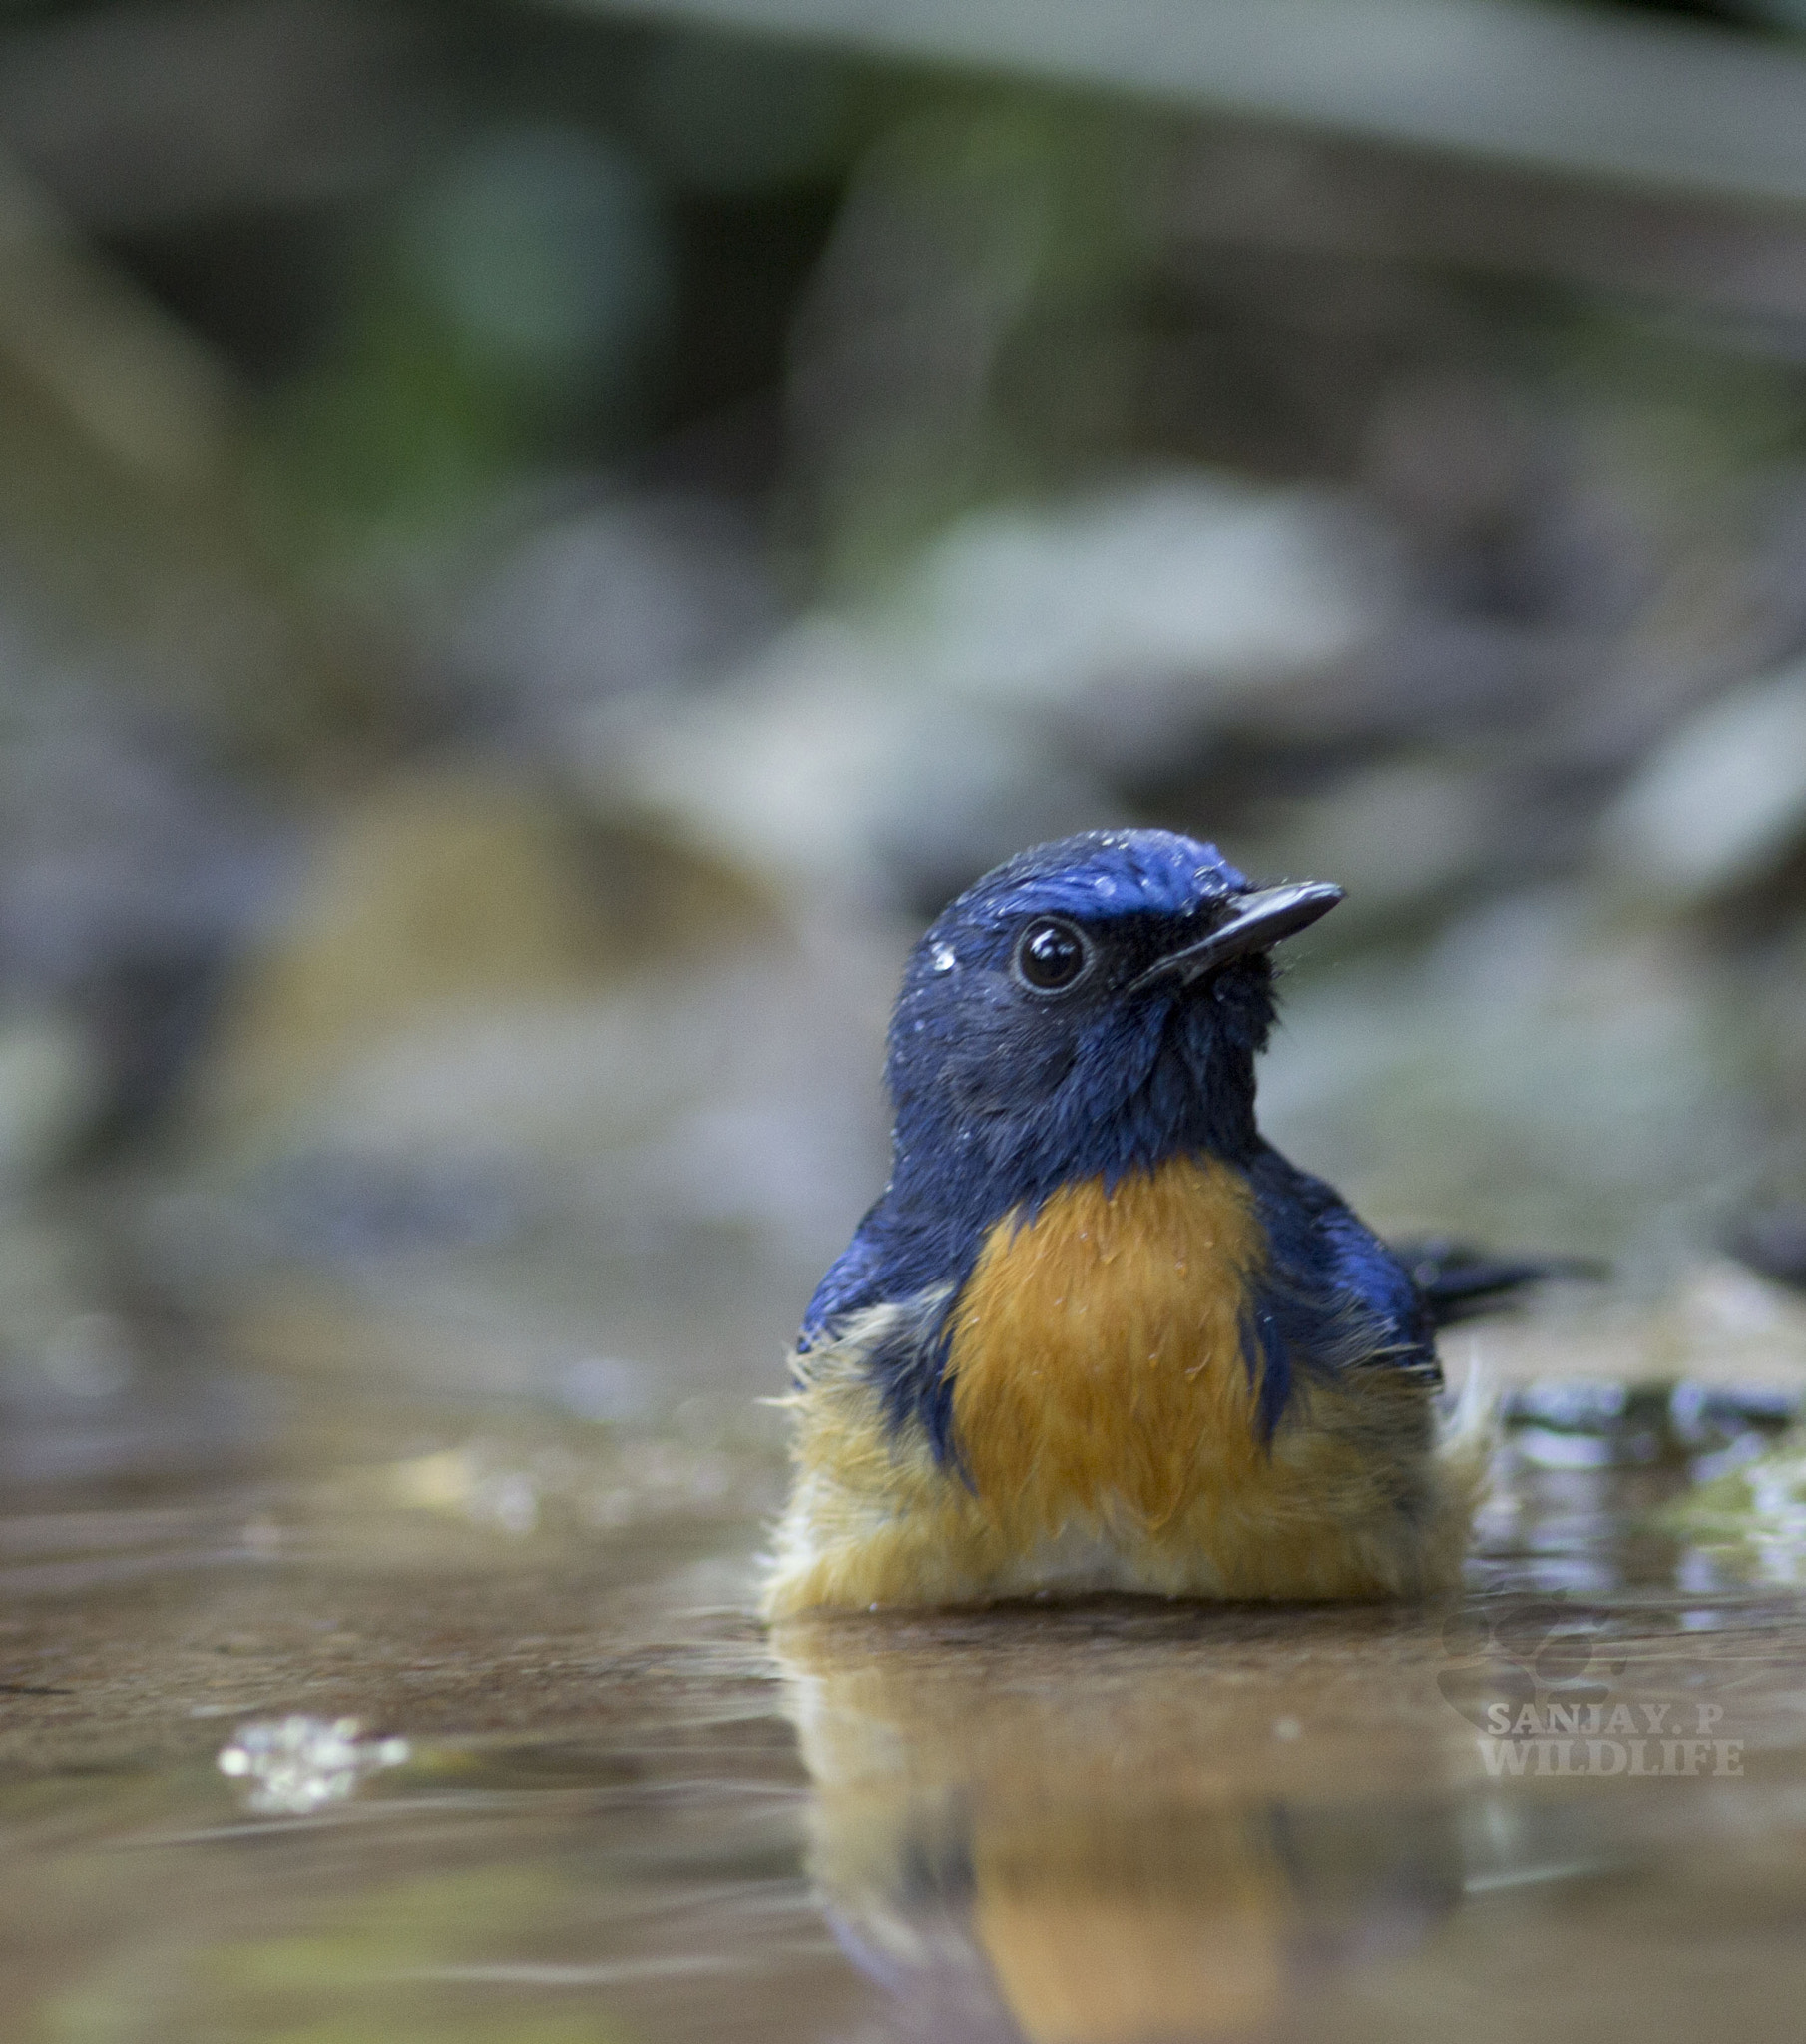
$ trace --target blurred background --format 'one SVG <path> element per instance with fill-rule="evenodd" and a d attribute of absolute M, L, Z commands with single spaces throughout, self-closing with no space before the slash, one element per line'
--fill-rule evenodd
<path fill-rule="evenodd" d="M 1766 1325 L 1736 1271 L 1806 1276 L 1806 7 L 1452 0 L 1133 0 L 963 8 L 942 0 L 548 1 L 15 0 L 0 10 L 0 1394 L 14 1418 L 0 1472 L 79 1473 L 110 1403 L 134 1386 L 138 1451 L 194 1452 L 195 1412 L 157 1402 L 200 1341 L 271 1370 L 386 1372 L 421 1391 L 718 1430 L 769 1388 L 810 1287 L 884 1177 L 880 1037 L 904 947 L 954 890 L 1037 838 L 1132 820 L 1213 836 L 1244 869 L 1342 882 L 1348 905 L 1301 947 L 1262 1091 L 1268 1132 L 1386 1228 L 1612 1256 L 1627 1297 L 1660 1305 L 1710 1278 L 1722 1326 Z"/>

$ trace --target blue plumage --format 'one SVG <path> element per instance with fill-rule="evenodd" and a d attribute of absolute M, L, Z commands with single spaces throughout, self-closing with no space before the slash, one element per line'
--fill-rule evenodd
<path fill-rule="evenodd" d="M 1334 904 L 1333 888 L 1256 890 L 1214 847 L 1170 832 L 1089 833 L 1025 853 L 988 875 L 943 912 L 911 954 L 890 1034 L 887 1080 L 896 1111 L 891 1180 L 810 1301 L 798 1349 L 804 1356 L 874 1305 L 907 1306 L 867 1358 L 893 1429 L 921 1426 L 941 1463 L 958 1464 L 947 1367 L 953 1306 L 992 1230 L 1009 1215 L 1028 1223 L 1059 1188 L 1098 1179 L 1108 1188 L 1181 1157 L 1211 1160 L 1245 1177 L 1268 1250 L 1246 1299 L 1243 1345 L 1266 1437 L 1283 1419 L 1298 1373 L 1387 1363 L 1435 1378 L 1432 1326 L 1409 1275 L 1328 1186 L 1296 1170 L 1257 1135 L 1253 1065 L 1275 1014 L 1267 945 Z M 1036 975 L 1066 971 L 1081 959 L 1071 983 L 1042 986 Z"/>
<path fill-rule="evenodd" d="M 1263 1142 L 1246 1165 L 1270 1258 L 1251 1308 L 1252 1338 L 1259 1354 L 1261 1418 L 1269 1434 L 1283 1415 L 1295 1368 L 1404 1367 L 1440 1387 L 1431 1317 L 1407 1271 L 1326 1183 L 1299 1170 Z"/>

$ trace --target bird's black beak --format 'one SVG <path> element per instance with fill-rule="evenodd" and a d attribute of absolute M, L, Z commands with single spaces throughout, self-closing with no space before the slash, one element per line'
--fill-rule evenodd
<path fill-rule="evenodd" d="M 1317 921 L 1344 898 L 1344 889 L 1329 883 L 1307 881 L 1282 884 L 1234 898 L 1227 916 L 1209 935 L 1160 959 L 1135 979 L 1128 991 L 1135 991 L 1169 977 L 1188 984 L 1231 960 L 1268 947 Z"/>

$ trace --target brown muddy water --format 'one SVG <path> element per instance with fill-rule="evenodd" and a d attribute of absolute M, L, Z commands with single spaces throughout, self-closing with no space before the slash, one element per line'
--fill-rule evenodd
<path fill-rule="evenodd" d="M 1806 1988 L 1806 1622 L 1798 1461 L 1781 1433 L 1801 1351 L 1798 1308 L 1718 1272 L 1660 1317 L 1598 1303 L 1452 1342 L 1457 1369 L 1476 1344 L 1511 1391 L 1513 1424 L 1466 1598 L 1433 1609 L 1204 1607 L 1129 1601 L 796 1623 L 767 1638 L 747 1613 L 754 1554 L 783 1477 L 776 1431 L 751 1399 L 777 1377 L 725 1314 L 687 1330 L 694 1389 L 642 1406 L 625 1365 L 594 1356 L 552 1397 L 496 1395 L 453 1324 L 325 1287 L 278 1289 L 197 1323 L 76 1328 L 41 1395 L 11 1413 L 0 1471 L 0 1933 L 5 2037 L 23 2044 L 672 2044 L 694 2039 L 1169 2044 L 1187 2039 L 1796 2038 Z M 1611 1383 L 1680 1357 L 1689 1382 L 1628 1397 Z"/>

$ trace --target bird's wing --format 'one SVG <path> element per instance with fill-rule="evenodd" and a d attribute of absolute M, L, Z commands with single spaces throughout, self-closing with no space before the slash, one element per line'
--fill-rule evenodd
<path fill-rule="evenodd" d="M 1296 1368 L 1401 1367 L 1437 1384 L 1442 1380 L 1434 1349 L 1435 1322 L 1409 1272 L 1327 1183 L 1299 1170 L 1268 1146 L 1252 1159 L 1248 1176 L 1268 1242 L 1269 1264 L 1260 1285 L 1257 1326 L 1265 1363 L 1263 1403 L 1276 1419 Z"/>
<path fill-rule="evenodd" d="M 798 1352 L 805 1354 L 849 1316 L 883 1301 L 883 1255 L 873 1235 L 873 1213 L 867 1213 L 848 1246 L 823 1277 L 804 1313 L 797 1344 Z"/>
<path fill-rule="evenodd" d="M 810 1375 L 810 1356 L 850 1343 L 857 1349 L 859 1366 L 879 1385 L 890 1422 L 899 1428 L 912 1419 L 924 1426 L 939 1461 L 952 1458 L 951 1384 L 946 1374 L 950 1304 L 969 1274 L 977 1247 L 954 1230 L 899 1228 L 893 1211 L 882 1200 L 865 1217 L 848 1247 L 823 1278 L 806 1311 L 796 1347 L 794 1373 L 799 1385 Z"/>

